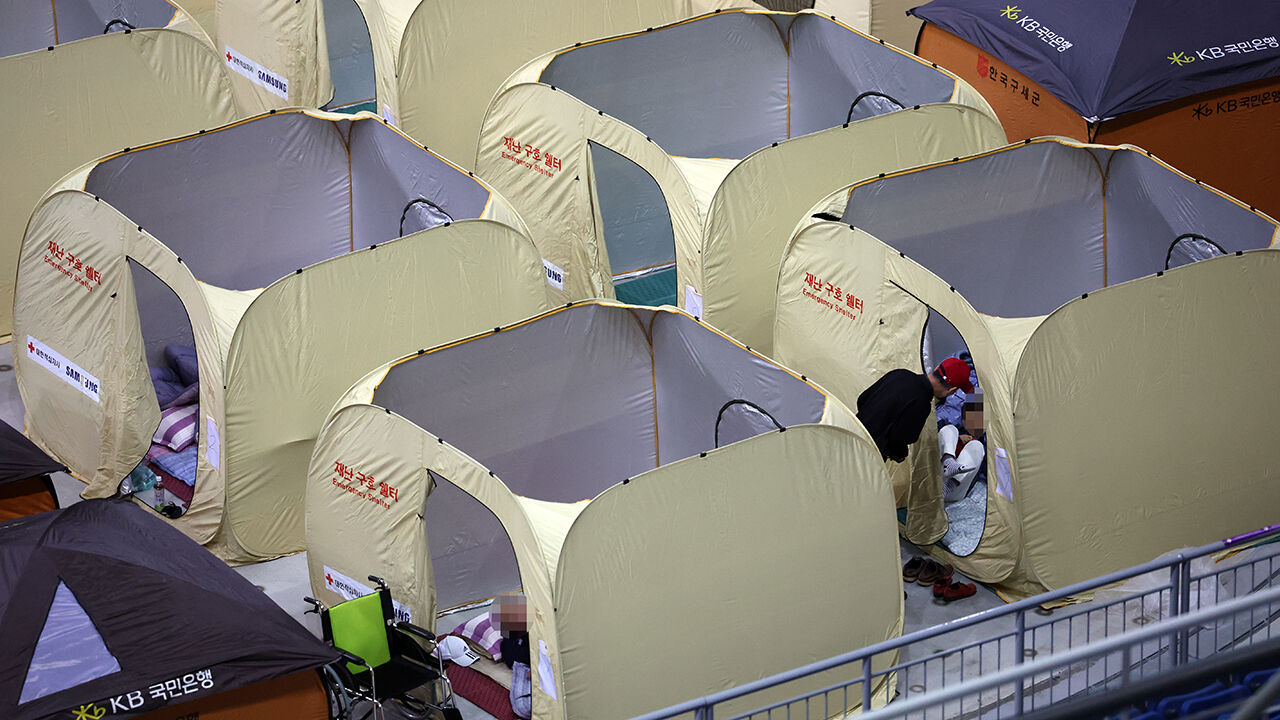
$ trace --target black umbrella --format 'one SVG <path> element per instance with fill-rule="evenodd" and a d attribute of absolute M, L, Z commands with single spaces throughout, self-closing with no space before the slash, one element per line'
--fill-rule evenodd
<path fill-rule="evenodd" d="M 162 519 L 126 499 L 82 501 L 67 508 L 0 524 L 0 717 L 22 720 L 47 716 L 122 717 L 319 666 L 335 660 L 338 656 L 250 583 Z"/>
<path fill-rule="evenodd" d="M 0 485 L 23 480 L 65 470 L 65 466 L 51 459 L 38 447 L 17 430 L 0 419 Z"/>

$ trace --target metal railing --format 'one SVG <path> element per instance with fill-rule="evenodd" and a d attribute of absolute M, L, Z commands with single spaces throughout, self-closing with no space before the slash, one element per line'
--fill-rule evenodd
<path fill-rule="evenodd" d="M 1026 665 L 1145 629 L 1154 623 L 1166 624 L 1195 610 L 1219 606 L 1237 597 L 1259 593 L 1274 585 L 1280 573 L 1280 529 L 1278 524 L 1103 576 L 836 656 L 735 688 L 648 713 L 634 720 L 661 720 L 682 717 L 698 720 L 762 718 L 827 718 L 873 706 L 872 698 L 895 690 L 897 697 L 891 709 L 995 673 L 1014 672 Z M 1035 678 L 1030 684 L 986 685 L 976 694 L 961 694 L 927 717 L 1012 717 L 1091 692 L 1135 671 L 1107 655 L 1097 660 Z M 1182 623 L 1171 639 L 1141 656 L 1137 673 L 1158 672 L 1229 650 L 1253 636 L 1234 624 L 1202 627 Z M 1084 595 L 1094 595 L 1090 603 L 1051 610 L 1045 609 Z M 1241 549 L 1241 554 L 1214 567 L 1210 555 Z M 827 684 L 810 690 L 821 673 Z M 1120 582 L 1130 586 L 1126 591 L 1110 588 Z"/>
<path fill-rule="evenodd" d="M 946 711 L 948 705 L 993 690 L 1007 694 L 1036 682 L 1038 678 L 1052 677 L 1071 672 L 1073 668 L 1114 662 L 1121 670 L 1103 684 L 1092 688 L 1094 692 L 1121 690 L 1140 680 L 1163 672 L 1162 668 L 1144 668 L 1144 659 L 1163 648 L 1176 645 L 1179 638 L 1200 628 L 1227 624 L 1252 626 L 1247 645 L 1272 638 L 1276 618 L 1280 613 L 1280 586 L 1170 618 L 1154 625 L 1064 651 L 1056 655 L 1006 668 L 966 682 L 892 704 L 859 716 L 865 720 L 883 720 L 908 717 L 932 717 L 931 711 Z"/>

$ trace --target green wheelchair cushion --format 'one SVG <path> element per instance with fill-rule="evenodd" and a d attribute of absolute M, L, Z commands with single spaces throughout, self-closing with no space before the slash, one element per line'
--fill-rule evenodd
<path fill-rule="evenodd" d="M 379 593 L 375 592 L 334 606 L 328 611 L 333 643 L 337 647 L 361 657 L 372 667 L 377 668 L 391 659 L 386 622 Z M 348 668 L 353 674 L 365 671 L 364 667 L 348 663 Z"/>

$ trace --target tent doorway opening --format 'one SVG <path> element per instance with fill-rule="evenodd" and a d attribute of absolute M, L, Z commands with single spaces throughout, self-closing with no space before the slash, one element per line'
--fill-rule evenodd
<path fill-rule="evenodd" d="M 431 486 L 423 513 L 435 592 L 439 631 L 448 630 L 455 621 L 445 617 L 464 612 L 486 604 L 499 595 L 520 592 L 523 587 L 512 542 L 504 527 L 494 513 L 480 501 L 435 471 L 428 470 Z"/>
<path fill-rule="evenodd" d="M 353 113 L 361 111 L 377 112 L 375 71 L 371 36 L 362 11 L 355 0 L 323 0 L 324 20 L 330 71 L 334 95 L 322 109 L 331 111 Z"/>
<path fill-rule="evenodd" d="M 160 421 L 144 458 L 120 484 L 121 494 L 129 495 L 168 518 L 178 518 L 185 514 L 194 496 L 198 453 L 198 433 L 200 426 L 199 390 L 199 369 L 192 326 L 183 302 L 169 286 L 131 257 L 128 262 L 150 378 L 155 392 L 140 402 L 153 402 L 157 405 Z"/>
<path fill-rule="evenodd" d="M 677 275 L 674 231 L 666 200 L 656 180 L 646 171 L 628 158 L 593 141 L 588 141 L 592 169 L 590 187 L 597 212 L 597 235 L 606 249 L 617 299 L 624 303 L 646 306 L 677 305 Z"/>
<path fill-rule="evenodd" d="M 929 371 L 947 358 L 958 357 L 970 365 L 970 379 L 974 387 L 972 395 L 960 390 L 935 407 L 939 453 L 942 458 L 942 492 L 949 528 L 938 544 L 952 554 L 961 557 L 973 554 L 984 534 L 987 511 L 987 458 L 982 389 L 979 385 L 967 344 L 953 325 L 932 307 L 922 333 L 921 350 L 923 368 Z"/>

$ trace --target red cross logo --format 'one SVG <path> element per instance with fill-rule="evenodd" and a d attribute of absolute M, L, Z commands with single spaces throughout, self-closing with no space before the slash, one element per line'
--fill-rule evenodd
<path fill-rule="evenodd" d="M 329 585 L 333 585 L 333 580 L 331 575 L 330 574 L 326 574 L 325 578 L 326 580 L 326 584 Z"/>
<path fill-rule="evenodd" d="M 29 341 L 28 346 L 29 354 L 34 354 L 35 349 L 33 344 Z"/>
<path fill-rule="evenodd" d="M 229 63 L 232 59 L 232 56 L 230 52 L 228 52 L 227 51 L 226 58 Z"/>

